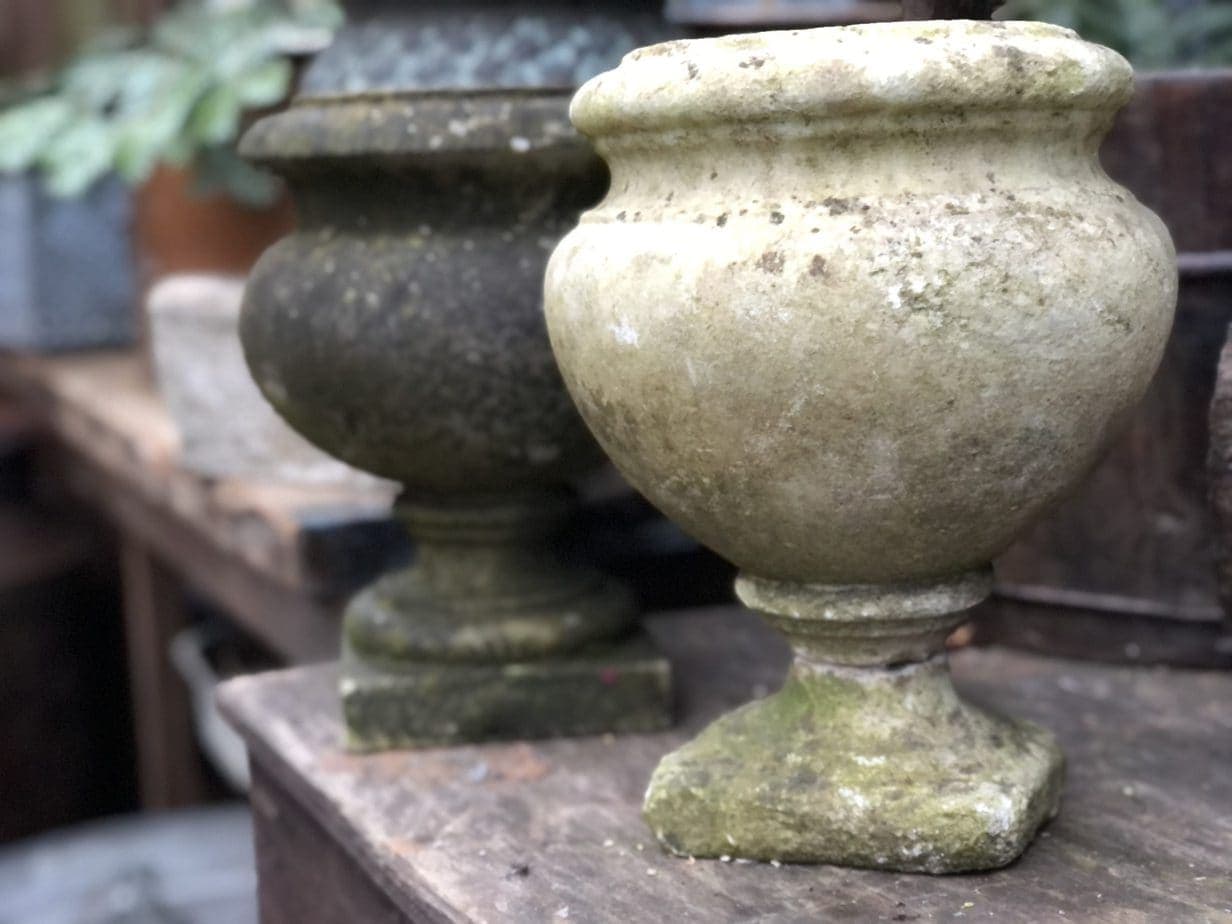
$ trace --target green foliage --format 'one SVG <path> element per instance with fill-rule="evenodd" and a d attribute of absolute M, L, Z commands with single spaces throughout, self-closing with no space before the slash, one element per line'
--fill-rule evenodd
<path fill-rule="evenodd" d="M 1042 20 L 1073 28 L 1085 38 L 1119 50 L 1136 66 L 1144 68 L 1166 68 L 1182 66 L 1218 66 L 1232 64 L 1232 4 L 1215 0 L 1206 0 L 1178 9 L 1164 0 L 1009 0 L 1000 18 Z"/>
<path fill-rule="evenodd" d="M 45 91 L 8 104 L 0 113 L 0 172 L 41 171 L 50 192 L 62 196 L 79 195 L 111 170 L 134 184 L 143 181 L 159 163 L 192 165 L 203 189 L 226 192 L 246 204 L 268 203 L 277 194 L 277 182 L 239 159 L 233 148 L 246 112 L 280 103 L 289 92 L 293 75 L 292 56 L 312 53 L 327 44 L 342 18 L 334 0 L 248 0 L 242 3 L 195 0 L 179 6 L 162 18 L 146 36 L 111 32 L 66 67 Z"/>

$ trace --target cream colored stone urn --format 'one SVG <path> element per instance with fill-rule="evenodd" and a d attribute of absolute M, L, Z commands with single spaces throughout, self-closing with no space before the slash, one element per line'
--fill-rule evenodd
<path fill-rule="evenodd" d="M 789 638 L 796 656 L 782 691 L 721 718 L 660 763 L 646 792 L 645 817 L 662 843 L 677 853 L 941 872 L 999 867 L 1017 857 L 1058 804 L 1064 761 L 1051 735 L 1032 724 L 989 714 L 958 697 L 950 683 L 943 640 L 990 588 L 990 560 L 1087 473 L 1148 386 L 1168 335 L 1176 293 L 1175 253 L 1163 224 L 1100 170 L 1096 148 L 1131 89 L 1131 67 L 1116 53 L 1049 25 L 958 21 L 898 23 L 674 42 L 642 49 L 581 88 L 570 114 L 612 167 L 611 191 L 559 245 L 548 266 L 546 309 L 553 348 L 582 416 L 628 479 L 689 532 L 740 566 L 737 594 Z"/>

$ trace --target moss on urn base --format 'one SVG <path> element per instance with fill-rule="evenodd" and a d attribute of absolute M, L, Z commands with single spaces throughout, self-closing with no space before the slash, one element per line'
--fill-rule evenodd
<path fill-rule="evenodd" d="M 952 686 L 943 647 L 945 637 L 991 589 L 991 569 L 983 568 L 931 580 L 865 585 L 828 585 L 770 580 L 742 573 L 736 583 L 737 595 L 789 638 L 796 658 L 782 691 L 718 719 L 695 739 L 662 759 L 647 790 L 644 813 L 657 838 L 669 849 L 682 855 L 823 863 L 914 872 L 944 873 L 996 868 L 1015 860 L 1058 806 L 1064 759 L 1051 734 L 1033 724 L 994 716 L 962 700 Z"/>
<path fill-rule="evenodd" d="M 826 863 L 917 872 L 944 873 L 997 868 L 1014 860 L 1058 806 L 1064 760 L 1051 735 L 1031 723 L 1000 718 L 962 701 L 952 687 L 942 655 L 931 660 L 896 669 L 819 666 L 798 659 L 782 691 L 720 718 L 689 744 L 664 758 L 653 776 L 646 796 L 645 816 L 660 842 L 680 855 Z"/>
<path fill-rule="evenodd" d="M 628 587 L 589 568 L 563 565 L 550 544 L 576 505 L 572 494 L 562 487 L 487 495 L 403 495 L 394 507 L 416 544 L 415 562 L 406 569 L 386 575 L 351 599 L 344 616 L 344 636 L 351 651 L 376 663 L 405 661 L 476 662 L 516 661 L 572 652 L 591 644 L 628 635 L 636 624 L 637 606 Z"/>
<path fill-rule="evenodd" d="M 417 544 L 414 565 L 384 577 L 352 599 L 344 615 L 344 652 L 341 691 L 349 745 L 356 750 L 447 744 L 488 740 L 657 730 L 670 724 L 670 664 L 637 628 L 635 601 L 627 587 L 590 569 L 563 566 L 551 549 L 550 539 L 573 506 L 572 496 L 561 488 L 486 496 L 404 494 L 395 507 Z"/>
<path fill-rule="evenodd" d="M 345 646 L 340 687 L 349 748 L 356 751 L 455 744 L 478 741 L 657 731 L 671 725 L 670 664 L 641 631 L 626 639 L 548 658 L 484 663 L 398 662 L 374 663 Z"/>

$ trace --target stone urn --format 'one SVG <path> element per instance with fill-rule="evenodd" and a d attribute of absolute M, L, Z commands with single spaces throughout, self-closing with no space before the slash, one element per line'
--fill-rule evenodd
<path fill-rule="evenodd" d="M 950 683 L 943 640 L 990 590 L 990 562 L 1022 529 L 1082 479 L 1142 395 L 1161 357 L 1176 297 L 1175 254 L 1163 224 L 1099 169 L 1096 147 L 1131 91 L 1131 68 L 1120 56 L 1060 28 L 1036 23 L 900 22 L 678 42 L 643 48 L 580 89 L 570 113 L 613 170 L 610 193 L 559 245 L 548 266 L 546 307 L 553 348 L 582 416 L 629 481 L 698 539 L 739 565 L 738 596 L 788 637 L 796 657 L 781 691 L 724 716 L 659 764 L 646 795 L 645 816 L 661 843 L 676 853 L 940 872 L 995 868 L 1016 858 L 1058 806 L 1064 761 L 1051 735 L 1031 723 L 995 716 L 960 699 Z"/>
<path fill-rule="evenodd" d="M 299 229 L 263 255 L 248 284 L 239 329 L 250 370 L 267 399 L 299 434 L 351 465 L 404 486 L 395 508 L 417 543 L 415 564 L 386 577 L 353 599 L 345 614 L 342 695 L 350 743 L 358 749 L 498 738 L 648 729 L 667 724 L 668 666 L 636 628 L 634 604 L 624 587 L 592 571 L 564 567 L 553 554 L 550 540 L 572 505 L 569 480 L 603 461 L 563 386 L 548 343 L 542 312 L 542 275 L 551 248 L 606 188 L 607 170 L 567 120 L 568 90 L 478 90 L 338 94 L 306 97 L 254 126 L 242 143 L 243 154 L 287 178 L 298 211 Z"/>

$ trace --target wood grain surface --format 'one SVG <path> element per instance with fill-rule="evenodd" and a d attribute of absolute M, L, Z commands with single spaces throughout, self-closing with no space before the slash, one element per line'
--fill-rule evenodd
<path fill-rule="evenodd" d="M 312 830 L 331 847 L 330 876 L 320 881 L 302 861 L 262 894 L 274 922 L 279 908 L 314 909 L 293 918 L 303 924 L 340 922 L 351 890 L 367 896 L 348 907 L 395 907 L 404 921 L 677 922 L 936 921 L 940 920 L 1170 922 L 1232 921 L 1232 674 L 1118 667 L 1052 660 L 997 649 L 960 651 L 953 659 L 958 684 L 973 700 L 1040 721 L 1056 732 L 1071 762 L 1060 814 L 1019 862 L 1004 870 L 986 874 L 934 877 L 819 867 L 685 860 L 660 853 L 639 815 L 642 792 L 656 760 L 717 713 L 777 686 L 787 659 L 782 645 L 760 622 L 741 610 L 723 609 L 653 618 L 649 627 L 676 661 L 682 726 L 670 733 L 350 756 L 342 750 L 333 668 L 318 666 L 234 681 L 221 692 L 224 709 L 247 738 L 261 784 L 257 815 L 281 831 Z M 267 835 L 261 845 L 263 872 L 289 845 Z"/>

